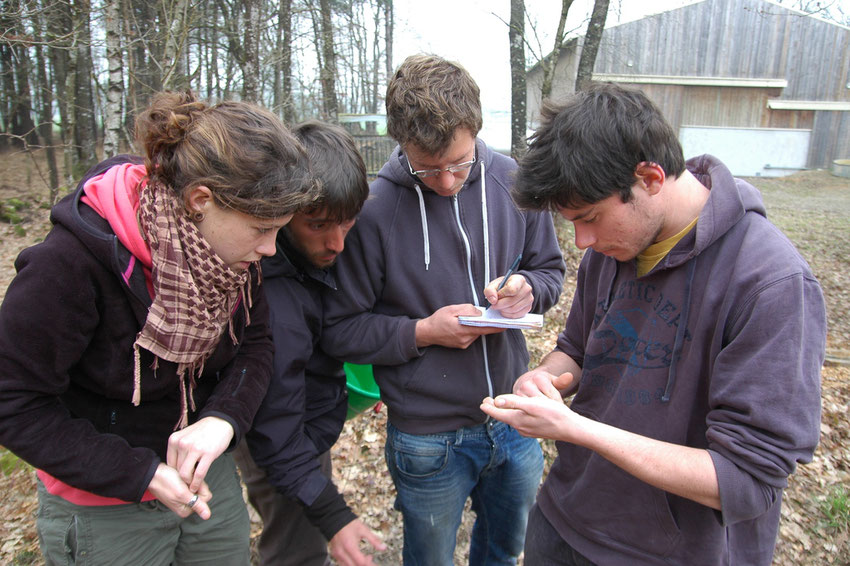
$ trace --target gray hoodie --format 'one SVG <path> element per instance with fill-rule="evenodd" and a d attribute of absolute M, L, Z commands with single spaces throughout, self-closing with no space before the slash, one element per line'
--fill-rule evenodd
<path fill-rule="evenodd" d="M 581 383 L 571 406 L 575 412 L 607 424 L 670 443 L 708 449 L 718 476 L 722 513 L 641 482 L 588 449 L 558 442 L 559 454 L 537 500 L 545 516 L 570 545 L 595 563 L 609 565 L 675 564 L 690 565 L 770 565 L 778 531 L 782 491 L 797 462 L 810 462 L 819 437 L 820 407 L 820 376 L 826 337 L 825 305 L 819 283 L 789 240 L 766 219 L 761 196 L 753 186 L 733 178 L 726 167 L 710 155 L 688 160 L 688 168 L 711 192 L 695 226 L 650 273 L 637 278 L 634 261 L 622 263 L 590 250 L 581 263 L 573 306 L 556 346 L 582 366 Z"/>
<path fill-rule="evenodd" d="M 468 303 L 487 306 L 483 291 L 488 282 L 505 273 L 519 253 L 523 255 L 518 272 L 532 285 L 534 297 L 532 312 L 543 313 L 556 303 L 562 287 L 565 267 L 549 213 L 518 211 L 508 191 L 516 165 L 512 159 L 490 150 L 480 139 L 476 141 L 478 157 L 461 192 L 452 197 L 438 196 L 410 174 L 405 158 L 397 147 L 371 186 L 371 193 L 339 259 L 336 276 L 343 290 L 326 294 L 325 328 L 321 345 L 338 358 L 360 363 L 371 363 L 391 422 L 403 432 L 418 434 L 443 432 L 484 422 L 487 416 L 478 407 L 484 397 L 510 392 L 515 379 L 527 370 L 529 358 L 522 331 L 512 330 L 479 338 L 465 350 L 433 346 L 419 350 L 415 344 L 415 323 L 447 305 Z"/>

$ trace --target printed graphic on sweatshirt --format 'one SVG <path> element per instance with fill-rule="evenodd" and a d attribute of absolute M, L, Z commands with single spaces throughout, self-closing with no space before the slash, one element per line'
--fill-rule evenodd
<path fill-rule="evenodd" d="M 602 388 L 611 395 L 616 395 L 616 402 L 628 405 L 640 404 L 644 406 L 661 399 L 674 352 L 676 332 L 682 315 L 681 296 L 669 297 L 654 285 L 638 281 L 630 280 L 619 285 L 609 301 L 610 305 L 606 310 L 604 301 L 597 302 L 593 325 L 583 362 L 582 384 Z M 691 341 L 691 335 L 686 331 L 684 341 Z"/>

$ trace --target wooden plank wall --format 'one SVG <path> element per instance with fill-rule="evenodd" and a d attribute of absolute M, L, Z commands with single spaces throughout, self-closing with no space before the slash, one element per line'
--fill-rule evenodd
<path fill-rule="evenodd" d="M 850 111 L 772 110 L 767 107 L 767 99 L 819 101 L 850 101 L 850 29 L 801 14 L 762 0 L 705 0 L 698 3 L 605 29 L 594 73 L 774 79 L 787 79 L 787 88 L 715 87 L 645 84 L 635 84 L 657 103 L 676 130 L 683 125 L 796 128 L 813 129 L 808 167 L 827 167 L 835 159 L 850 157 Z M 557 70 L 553 98 L 574 91 L 574 75 L 581 48 L 572 40 L 562 51 Z M 539 92 L 540 68 L 534 68 L 529 75 L 528 85 Z M 539 103 L 530 95 L 528 108 L 531 116 L 538 111 Z"/>

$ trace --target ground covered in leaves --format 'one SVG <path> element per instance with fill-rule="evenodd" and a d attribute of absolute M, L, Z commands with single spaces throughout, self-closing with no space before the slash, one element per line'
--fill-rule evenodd
<path fill-rule="evenodd" d="M 770 219 L 784 230 L 810 263 L 825 290 L 829 322 L 828 360 L 822 375 L 823 403 L 821 442 L 811 463 L 798 467 L 785 492 L 780 536 L 774 563 L 781 566 L 808 564 L 850 564 L 850 381 L 850 193 L 850 181 L 819 171 L 809 171 L 778 179 L 750 179 L 764 194 Z M 393 510 L 393 489 L 382 457 L 386 410 L 379 408 L 349 420 L 333 452 L 336 482 L 354 509 L 388 543 L 388 550 L 376 556 L 376 564 L 401 565 L 402 530 L 399 514 Z M 26 154 L 0 154 L 0 170 L 5 171 L 0 183 L 0 295 L 14 275 L 13 262 L 20 250 L 41 240 L 47 231 L 46 191 L 39 166 Z M 43 564 L 35 530 L 35 472 L 0 446 L 0 564 Z M 557 222 L 568 265 L 568 276 L 560 303 L 548 313 L 546 326 L 543 331 L 526 334 L 533 361 L 549 351 L 566 315 L 579 256 L 572 246 L 570 226 Z M 464 564 L 473 514 L 467 511 L 459 536 L 455 563 Z M 548 462 L 555 456 L 552 444 L 543 443 Z M 261 523 L 254 522 L 254 537 L 261 531 Z"/>

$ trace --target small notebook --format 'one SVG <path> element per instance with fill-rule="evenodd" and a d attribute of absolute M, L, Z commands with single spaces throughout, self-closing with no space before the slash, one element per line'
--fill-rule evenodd
<path fill-rule="evenodd" d="M 458 316 L 460 324 L 471 326 L 486 327 L 512 328 L 519 329 L 538 329 L 543 327 L 543 315 L 530 313 L 520 318 L 505 318 L 495 309 L 478 307 L 482 312 L 482 316 Z"/>

